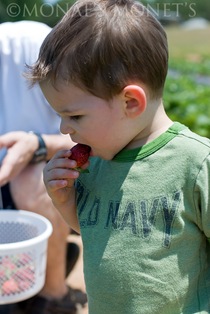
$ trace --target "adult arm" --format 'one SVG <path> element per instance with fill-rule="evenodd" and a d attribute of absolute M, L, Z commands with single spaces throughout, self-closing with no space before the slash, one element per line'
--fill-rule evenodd
<path fill-rule="evenodd" d="M 37 136 L 35 134 L 21 131 L 15 132 L 10 132 L 0 136 L 0 148 L 7 148 L 7 153 L 2 161 L 0 169 L 0 186 L 4 185 L 16 177 L 31 161 L 33 157 L 34 153 L 37 149 L 39 144 Z M 56 151 L 63 149 L 70 149 L 75 143 L 70 140 L 69 136 L 58 134 L 49 135 L 44 133 L 42 136 L 45 142 L 47 149 L 47 153 L 46 160 L 48 160 L 54 155 Z"/>

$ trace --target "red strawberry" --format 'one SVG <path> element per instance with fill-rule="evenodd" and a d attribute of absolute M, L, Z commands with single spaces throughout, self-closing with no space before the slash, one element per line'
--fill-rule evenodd
<path fill-rule="evenodd" d="M 2 287 L 2 291 L 3 295 L 8 295 L 13 294 L 19 292 L 19 290 L 18 286 L 16 282 L 13 278 L 12 278 L 8 280 L 3 283 Z"/>
<path fill-rule="evenodd" d="M 82 144 L 78 144 L 74 146 L 71 149 L 72 155 L 71 153 L 70 159 L 72 159 L 76 161 L 77 163 L 77 167 L 79 168 L 85 164 L 87 162 L 90 155 L 91 147 L 87 145 Z"/>

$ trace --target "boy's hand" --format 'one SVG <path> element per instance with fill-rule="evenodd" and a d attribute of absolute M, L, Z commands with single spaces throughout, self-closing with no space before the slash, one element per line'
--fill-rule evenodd
<path fill-rule="evenodd" d="M 75 179 L 79 177 L 80 174 L 76 167 L 77 167 L 77 162 L 71 158 L 72 153 L 71 150 L 63 150 L 56 153 L 52 159 L 48 162 L 44 169 L 44 182 L 48 193 L 52 200 L 54 204 L 57 208 L 65 206 L 69 202 L 69 198 L 74 190 L 74 183 Z M 88 168 L 89 162 L 87 162 L 81 167 L 84 169 Z"/>
<path fill-rule="evenodd" d="M 63 150 L 57 152 L 54 156 L 46 165 L 43 172 L 44 180 L 45 185 L 48 193 L 54 205 L 63 217 L 69 226 L 78 233 L 80 233 L 80 228 L 77 216 L 76 210 L 75 193 L 74 182 L 76 178 L 80 175 L 79 171 L 75 170 L 77 166 L 77 161 L 70 159 L 72 154 L 70 150 Z M 88 161 L 83 167 L 85 169 L 89 165 Z"/>
<path fill-rule="evenodd" d="M 52 200 L 54 204 L 63 204 L 68 202 L 69 195 L 74 184 L 74 180 L 79 176 L 79 172 L 74 170 L 76 166 L 76 162 L 68 158 L 71 156 L 71 151 L 67 150 L 63 150 L 56 153 L 53 157 L 46 165 L 43 172 L 44 178 L 44 182 L 48 193 Z"/>

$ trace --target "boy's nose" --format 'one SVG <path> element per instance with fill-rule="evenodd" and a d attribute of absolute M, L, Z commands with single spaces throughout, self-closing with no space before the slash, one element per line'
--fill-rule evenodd
<path fill-rule="evenodd" d="M 69 124 L 65 123 L 62 119 L 60 125 L 60 130 L 62 134 L 73 134 L 74 132 L 74 130 Z"/>

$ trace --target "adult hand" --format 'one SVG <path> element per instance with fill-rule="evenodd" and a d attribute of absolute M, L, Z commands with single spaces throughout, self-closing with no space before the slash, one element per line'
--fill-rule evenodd
<path fill-rule="evenodd" d="M 37 136 L 32 133 L 29 133 L 21 131 L 14 132 L 10 132 L 0 136 L 0 148 L 7 148 L 7 154 L 3 159 L 0 168 L 0 186 L 4 185 L 16 177 L 28 164 L 32 158 L 34 153 L 38 147 L 38 141 Z"/>

